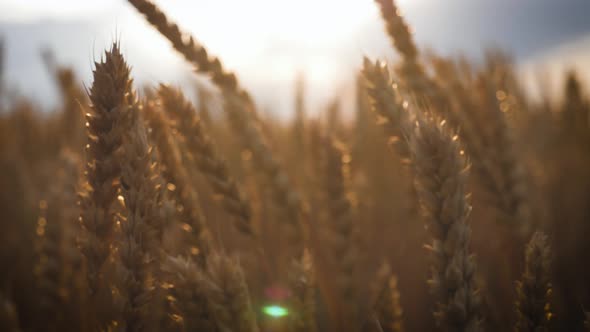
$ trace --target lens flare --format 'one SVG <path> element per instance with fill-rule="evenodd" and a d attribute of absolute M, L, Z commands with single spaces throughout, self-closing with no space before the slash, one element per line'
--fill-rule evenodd
<path fill-rule="evenodd" d="M 282 317 L 288 315 L 288 310 L 285 308 L 278 305 L 271 305 L 263 307 L 263 312 L 267 315 L 273 317 L 277 317 L 275 318 Z"/>

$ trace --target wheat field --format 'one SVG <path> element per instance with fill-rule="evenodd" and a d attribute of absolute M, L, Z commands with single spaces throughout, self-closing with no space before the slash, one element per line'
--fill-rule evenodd
<path fill-rule="evenodd" d="M 590 98 L 575 71 L 568 72 L 562 97 L 530 100 L 509 54 L 490 49 L 481 63 L 424 52 L 416 45 L 409 26 L 392 0 L 374 0 L 399 61 L 365 58 L 359 61 L 353 118 L 345 119 L 337 102 L 312 117 L 305 106 L 306 88 L 304 79 L 295 83 L 295 117 L 287 123 L 263 116 L 247 87 L 198 41 L 149 0 L 127 0 L 198 74 L 208 77 L 214 88 L 197 86 L 198 102 L 193 102 L 179 87 L 164 83 L 157 86 L 138 87 L 120 46 L 125 40 L 114 42 L 94 64 L 92 84 L 85 87 L 67 65 L 50 66 L 63 101 L 56 112 L 42 112 L 36 101 L 20 98 L 0 111 L 0 331 L 210 331 L 214 332 L 329 331 L 374 332 L 430 331 L 590 331 L 590 204 Z"/>

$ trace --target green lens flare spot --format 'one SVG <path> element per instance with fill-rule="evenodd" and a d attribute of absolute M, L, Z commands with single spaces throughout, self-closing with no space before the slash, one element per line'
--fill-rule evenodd
<path fill-rule="evenodd" d="M 263 312 L 267 315 L 273 317 L 277 317 L 275 318 L 282 317 L 288 315 L 288 310 L 285 308 L 278 305 L 271 305 L 263 307 Z"/>

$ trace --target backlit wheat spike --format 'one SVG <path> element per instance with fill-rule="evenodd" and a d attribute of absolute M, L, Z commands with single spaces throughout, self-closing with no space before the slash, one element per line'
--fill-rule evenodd
<path fill-rule="evenodd" d="M 213 286 L 211 282 L 204 271 L 191 259 L 166 256 L 163 261 L 161 269 L 168 289 L 172 297 L 174 306 L 179 310 L 181 317 L 176 317 L 182 324 L 186 331 L 216 331 L 216 324 L 213 317 L 212 306 L 208 297 L 208 293 Z"/>
<path fill-rule="evenodd" d="M 353 208 L 355 198 L 350 188 L 351 166 L 350 154 L 347 148 L 343 143 L 324 136 L 322 143 L 322 156 L 320 172 L 322 178 L 324 197 L 327 215 L 326 225 L 330 235 L 327 240 L 330 260 L 333 265 L 335 274 L 334 286 L 340 298 L 339 305 L 340 316 L 339 320 L 340 328 L 353 328 L 358 322 L 358 299 L 355 290 L 355 269 L 358 257 L 358 246 L 355 238 L 356 226 Z"/>
<path fill-rule="evenodd" d="M 410 111 L 400 99 L 396 90 L 396 86 L 390 77 L 389 71 L 386 65 L 377 62 L 373 63 L 366 57 L 364 63 L 363 74 L 365 78 L 367 91 L 373 112 L 378 117 L 378 122 L 384 129 L 386 134 L 389 138 L 389 142 L 396 150 L 402 158 L 409 158 L 410 154 L 408 148 L 405 135 L 411 129 L 413 116 Z"/>
<path fill-rule="evenodd" d="M 165 14 L 159 10 L 156 5 L 146 0 L 128 0 L 132 5 L 173 44 L 174 48 L 182 54 L 186 60 L 196 66 L 198 71 L 209 74 L 214 82 L 222 91 L 225 98 L 225 109 L 228 113 L 232 126 L 242 138 L 244 142 L 244 146 L 252 151 L 254 160 L 269 179 L 269 185 L 274 192 L 273 196 L 285 216 L 281 218 L 287 221 L 287 241 L 295 255 L 301 256 L 303 234 L 301 222 L 306 219 L 299 194 L 293 189 L 287 176 L 269 147 L 260 128 L 261 124 L 257 116 L 253 102 L 248 93 L 239 86 L 235 75 L 224 70 L 219 59 L 209 56 L 203 46 L 197 44 L 192 37 L 184 38 L 177 25 L 169 21 Z"/>
<path fill-rule="evenodd" d="M 525 269 L 523 273 L 522 278 L 517 284 L 517 301 L 516 306 L 518 315 L 515 330 L 519 332 L 542 332 L 550 330 L 550 322 L 553 314 L 550 302 L 552 287 L 550 279 L 551 267 L 551 250 L 547 243 L 548 239 L 544 234 L 537 232 L 532 237 L 525 250 Z"/>
<path fill-rule="evenodd" d="M 387 263 L 383 263 L 377 273 L 375 284 L 375 294 L 372 303 L 372 316 L 367 319 L 366 327 L 364 331 L 404 332 L 403 319 L 403 312 L 400 301 L 400 296 L 397 284 L 397 280 L 396 276 L 392 274 L 391 269 Z M 376 327 L 373 325 L 379 325 Z"/>
<path fill-rule="evenodd" d="M 232 95 L 224 95 L 225 108 L 228 113 L 228 118 L 233 130 L 235 130 L 242 141 L 243 146 L 251 152 L 253 161 L 262 175 L 266 180 L 264 184 L 270 191 L 273 203 L 280 215 L 279 219 L 283 221 L 281 235 L 284 235 L 289 259 L 302 257 L 305 237 L 304 226 L 308 224 L 308 212 L 301 196 L 291 182 L 290 178 L 276 158 L 260 128 L 259 123 L 253 120 L 250 113 L 242 111 L 246 106 L 240 99 Z"/>
<path fill-rule="evenodd" d="M 394 0 L 374 0 L 378 3 L 383 18 L 385 22 L 386 28 L 393 45 L 402 56 L 402 62 L 397 71 L 401 78 L 401 83 L 405 93 L 414 98 L 420 106 L 428 106 L 432 109 L 442 112 L 448 116 L 453 116 L 447 111 L 448 102 L 445 96 L 441 93 L 440 88 L 426 73 L 419 57 L 419 53 L 414 42 L 410 29 L 401 14 L 401 12 L 397 7 Z"/>
<path fill-rule="evenodd" d="M 129 69 L 120 54 L 120 67 L 124 68 L 127 83 L 125 96 L 126 100 L 125 108 L 112 110 L 120 113 L 120 120 L 113 125 L 123 132 L 122 149 L 117 161 L 120 166 L 120 179 L 121 193 L 124 209 L 120 216 L 121 237 L 117 247 L 120 261 L 117 266 L 116 285 L 120 287 L 122 306 L 119 318 L 127 331 L 136 331 L 157 330 L 155 323 L 159 318 L 160 310 L 150 313 L 150 309 L 154 308 L 156 299 L 152 277 L 154 270 L 154 261 L 161 257 L 161 241 L 165 222 L 162 217 L 163 190 L 161 181 L 158 175 L 157 165 L 153 163 L 152 148 L 149 144 L 146 129 L 140 111 L 140 107 L 133 91 Z"/>
<path fill-rule="evenodd" d="M 409 27 L 406 23 L 401 14 L 401 12 L 397 7 L 394 0 L 375 0 L 380 8 L 381 14 L 385 22 L 386 30 L 389 35 L 394 46 L 403 56 L 405 61 L 412 62 L 416 62 L 418 55 L 418 51 L 415 44 Z"/>
<path fill-rule="evenodd" d="M 225 98 L 227 111 L 233 127 L 244 139 L 246 147 L 252 151 L 255 160 L 270 179 L 270 186 L 275 191 L 274 195 L 282 209 L 289 226 L 288 235 L 288 241 L 300 256 L 302 233 L 300 222 L 302 209 L 299 195 L 294 192 L 287 177 L 265 141 L 260 126 L 252 100 L 247 92 L 239 86 L 235 75 L 224 70 L 219 59 L 209 56 L 203 46 L 197 44 L 192 37 L 184 38 L 177 25 L 169 21 L 165 14 L 158 9 L 156 5 L 146 0 L 128 0 L 132 5 L 173 44 L 174 48 L 182 54 L 186 60 L 195 65 L 199 71 L 210 75 L 213 81 L 222 91 Z"/>
<path fill-rule="evenodd" d="M 485 158 L 481 162 L 487 165 L 491 165 L 489 172 L 491 176 L 482 177 L 483 182 L 491 193 L 504 220 L 515 223 L 523 234 L 529 233 L 531 228 L 531 211 L 528 203 L 527 184 L 524 167 L 518 157 L 512 130 L 508 125 L 506 115 L 502 108 L 505 103 L 502 93 L 507 94 L 503 91 L 497 91 L 494 84 L 480 76 L 477 86 L 477 91 L 483 103 L 483 109 L 480 113 L 480 120 L 477 128 L 485 140 L 483 146 L 484 150 L 479 153 Z"/>
<path fill-rule="evenodd" d="M 305 251 L 301 260 L 294 262 L 290 271 L 288 279 L 290 289 L 292 293 L 288 301 L 290 313 L 288 317 L 288 328 L 289 332 L 314 332 L 318 331 L 318 327 L 316 319 L 317 311 L 317 301 L 316 299 L 318 290 L 316 283 L 314 270 L 311 258 L 309 252 Z"/>
<path fill-rule="evenodd" d="M 183 164 L 173 138 L 168 117 L 162 110 L 158 110 L 155 105 L 148 103 L 143 109 L 149 124 L 152 129 L 152 136 L 156 144 L 160 158 L 165 168 L 164 174 L 175 187 L 173 194 L 177 197 L 182 206 L 181 214 L 182 218 L 181 222 L 189 225 L 197 243 L 192 244 L 198 249 L 191 252 L 196 252 L 200 255 L 204 255 L 208 252 L 211 240 L 205 217 L 201 209 L 197 191 L 190 185 L 189 176 Z"/>
<path fill-rule="evenodd" d="M 235 227 L 244 234 L 253 235 L 251 222 L 251 209 L 234 179 L 230 174 L 225 161 L 221 157 L 205 129 L 192 104 L 186 100 L 180 91 L 163 85 L 159 88 L 159 95 L 162 101 L 163 108 L 168 112 L 185 141 L 191 153 L 190 156 L 198 168 L 204 175 L 215 193 L 222 197 L 222 205 L 227 212 L 235 218 Z"/>
<path fill-rule="evenodd" d="M 99 62 L 95 63 L 94 80 L 90 92 L 91 109 L 86 113 L 88 142 L 86 149 L 85 180 L 80 194 L 81 214 L 81 221 L 86 231 L 86 238 L 82 246 L 82 251 L 86 258 L 86 264 L 88 271 L 88 284 L 91 294 L 95 294 L 100 288 L 105 286 L 102 276 L 102 268 L 110 253 L 115 221 L 115 212 L 113 204 L 116 200 L 120 173 L 120 165 L 118 156 L 122 141 L 124 129 L 120 124 L 129 107 L 134 101 L 130 99 L 130 90 L 129 69 L 124 61 L 117 44 L 113 44 L 112 48 L 105 53 L 105 57 Z"/>
<path fill-rule="evenodd" d="M 417 117 L 417 124 L 410 137 L 410 144 L 415 172 L 415 183 L 421 206 L 426 218 L 433 241 L 429 248 L 433 257 L 432 278 L 428 280 L 437 302 L 437 308 L 434 314 L 439 328 L 445 331 L 481 331 L 481 319 L 479 311 L 479 296 L 475 283 L 475 263 L 470 251 L 469 244 L 471 230 L 467 221 L 471 208 L 467 198 L 466 185 L 468 174 L 468 164 L 457 137 L 451 134 L 445 122 L 422 115 Z"/>
<path fill-rule="evenodd" d="M 80 213 L 77 207 L 77 188 L 80 170 L 79 160 L 70 152 L 62 151 L 53 168 L 54 181 L 47 195 L 47 199 L 39 201 L 39 216 L 35 230 L 38 237 L 38 260 L 35 266 L 34 272 L 36 279 L 36 296 L 43 316 L 38 319 L 45 329 L 54 330 L 60 330 L 68 328 L 83 329 L 84 322 L 80 321 L 81 306 L 85 305 L 84 272 L 80 254 L 75 242 L 74 237 L 80 229 L 75 226 Z"/>
<path fill-rule="evenodd" d="M 209 75 L 215 84 L 221 89 L 232 93 L 238 96 L 244 102 L 252 106 L 252 101 L 249 95 L 245 90 L 241 88 L 234 74 L 225 70 L 222 65 L 219 59 L 208 54 L 205 48 L 201 45 L 191 36 L 181 31 L 177 25 L 169 20 L 163 12 L 153 3 L 147 0 L 128 0 L 146 19 L 152 25 L 166 38 L 170 41 L 172 45 L 178 52 L 182 54 L 187 61 L 195 66 L 196 70 Z"/>
<path fill-rule="evenodd" d="M 0 293 L 0 330 L 8 332 L 20 332 L 22 331 L 19 326 L 19 320 L 17 311 L 15 305 L 11 299 Z"/>
<path fill-rule="evenodd" d="M 211 287 L 207 288 L 209 300 L 211 304 L 212 313 L 218 329 L 222 331 L 249 332 L 257 332 L 258 328 L 256 320 L 256 316 L 253 310 L 247 285 L 246 285 L 243 273 L 238 261 L 218 253 L 211 257 L 207 271 L 212 283 Z"/>

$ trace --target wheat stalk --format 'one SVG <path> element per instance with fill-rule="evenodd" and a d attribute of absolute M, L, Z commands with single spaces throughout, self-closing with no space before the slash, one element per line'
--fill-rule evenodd
<path fill-rule="evenodd" d="M 403 317 L 403 312 L 400 301 L 400 296 L 397 284 L 397 280 L 396 276 L 392 274 L 389 264 L 383 263 L 377 273 L 375 284 L 376 292 L 372 301 L 372 311 L 375 319 L 378 326 L 377 330 L 385 332 L 404 332 Z M 371 320 L 370 318 L 367 325 L 372 327 Z"/>

